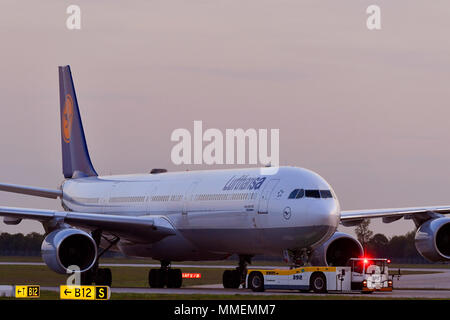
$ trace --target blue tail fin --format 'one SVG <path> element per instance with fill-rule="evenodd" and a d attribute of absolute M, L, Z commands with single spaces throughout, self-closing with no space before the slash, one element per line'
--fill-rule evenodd
<path fill-rule="evenodd" d="M 60 101 L 61 123 L 61 135 L 62 149 L 63 173 L 65 178 L 73 178 L 91 176 L 98 176 L 91 162 L 87 147 L 83 128 L 78 106 L 75 90 L 71 73 L 70 66 L 59 66 L 59 73 Z"/>

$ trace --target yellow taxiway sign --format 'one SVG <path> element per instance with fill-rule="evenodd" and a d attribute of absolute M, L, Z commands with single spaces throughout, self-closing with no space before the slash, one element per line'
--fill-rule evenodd
<path fill-rule="evenodd" d="M 15 297 L 18 298 L 39 298 L 40 296 L 40 286 L 38 285 L 16 285 L 15 288 Z"/>
<path fill-rule="evenodd" d="M 110 288 L 107 286 L 74 286 L 60 285 L 60 299 L 83 300 L 108 300 L 110 297 Z"/>

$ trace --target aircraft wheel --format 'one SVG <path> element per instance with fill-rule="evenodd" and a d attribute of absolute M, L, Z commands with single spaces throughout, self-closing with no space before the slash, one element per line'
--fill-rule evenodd
<path fill-rule="evenodd" d="M 182 274 L 181 269 L 169 269 L 168 272 L 168 276 L 167 287 L 170 288 L 180 288 L 182 284 Z"/>
<path fill-rule="evenodd" d="M 93 281 L 94 283 L 94 279 L 93 272 L 90 270 L 87 271 L 82 273 L 81 272 L 80 279 L 81 285 L 92 285 Z"/>
<path fill-rule="evenodd" d="M 264 291 L 264 279 L 263 275 L 259 272 L 253 272 L 249 274 L 248 285 L 251 290 L 255 292 L 260 292 Z"/>
<path fill-rule="evenodd" d="M 241 283 L 241 275 L 239 271 L 237 270 L 232 270 L 232 288 L 239 288 L 239 287 Z"/>
<path fill-rule="evenodd" d="M 149 283 L 150 287 L 155 288 L 162 288 L 165 286 L 166 282 L 166 272 L 160 269 L 151 269 L 149 272 Z"/>
<path fill-rule="evenodd" d="M 223 274 L 223 284 L 224 288 L 235 288 L 235 289 L 239 288 L 240 282 L 240 273 L 236 270 L 225 270 Z"/>
<path fill-rule="evenodd" d="M 96 285 L 103 285 L 111 287 L 112 281 L 112 276 L 111 269 L 107 268 L 99 268 L 95 277 L 95 281 L 94 281 Z"/>
<path fill-rule="evenodd" d="M 223 274 L 222 281 L 223 279 L 223 284 L 224 288 L 231 288 L 231 270 L 225 270 Z"/>

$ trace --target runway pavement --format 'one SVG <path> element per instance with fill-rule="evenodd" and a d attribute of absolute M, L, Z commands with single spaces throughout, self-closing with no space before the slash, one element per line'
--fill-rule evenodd
<path fill-rule="evenodd" d="M 419 274 L 403 275 L 398 279 L 394 276 L 394 289 L 398 289 L 391 292 L 376 292 L 369 297 L 396 298 L 439 298 L 450 299 L 450 269 L 418 268 L 402 268 L 403 271 L 428 271 L 434 273 L 426 274 Z M 211 284 L 209 285 L 195 286 L 176 289 L 136 288 L 112 288 L 112 292 L 123 293 L 139 293 L 162 294 L 198 294 L 221 295 L 225 294 L 254 295 L 300 295 L 315 296 L 318 294 L 307 293 L 307 294 L 286 290 L 285 291 L 275 290 L 257 293 L 247 289 L 224 289 L 221 284 Z M 101 264 L 101 266 L 108 267 L 121 267 L 156 268 L 161 266 L 158 264 L 126 264 L 122 263 L 118 264 Z M 196 265 L 176 264 L 172 267 L 183 268 L 232 268 L 235 266 L 225 265 Z M 28 265 L 33 266 L 46 264 L 38 262 L 0 262 L 0 265 Z M 59 287 L 42 287 L 41 290 L 47 290 L 58 291 Z M 252 268 L 279 268 L 279 266 L 252 266 Z M 345 295 L 360 296 L 368 296 L 355 293 L 345 293 Z"/>
<path fill-rule="evenodd" d="M 450 269 L 408 269 L 404 268 L 403 270 L 416 271 L 424 271 L 424 270 L 436 272 L 437 273 L 424 274 L 420 274 L 402 275 L 398 280 L 394 276 L 394 283 L 396 288 L 407 289 L 446 289 L 450 291 Z"/>
<path fill-rule="evenodd" d="M 353 297 L 374 298 L 407 298 L 430 299 L 450 299 L 450 290 L 395 290 L 392 292 L 376 292 L 371 294 L 351 293 L 335 293 L 325 294 L 301 293 L 297 291 L 287 290 L 273 290 L 262 292 L 254 292 L 248 289 L 224 289 L 221 285 L 211 285 L 200 287 L 188 287 L 176 289 L 164 288 L 165 289 L 145 288 L 111 288 L 112 293 L 125 293 L 148 294 L 158 294 L 163 295 L 167 294 L 190 295 L 196 294 L 211 295 L 214 300 L 214 296 L 225 295 L 239 295 L 244 297 L 249 295 L 266 296 L 290 295 L 301 296 L 305 298 L 319 296 L 340 295 L 344 298 L 349 296 Z M 59 292 L 59 287 L 41 287 L 41 290 L 46 291 L 54 291 Z"/>

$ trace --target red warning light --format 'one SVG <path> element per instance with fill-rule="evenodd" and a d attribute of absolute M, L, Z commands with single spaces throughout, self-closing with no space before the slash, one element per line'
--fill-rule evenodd
<path fill-rule="evenodd" d="M 389 259 L 387 259 L 387 263 L 390 264 L 391 262 L 391 260 Z"/>
<path fill-rule="evenodd" d="M 364 258 L 363 262 L 364 264 L 368 264 L 368 262 L 369 262 L 367 258 Z"/>

